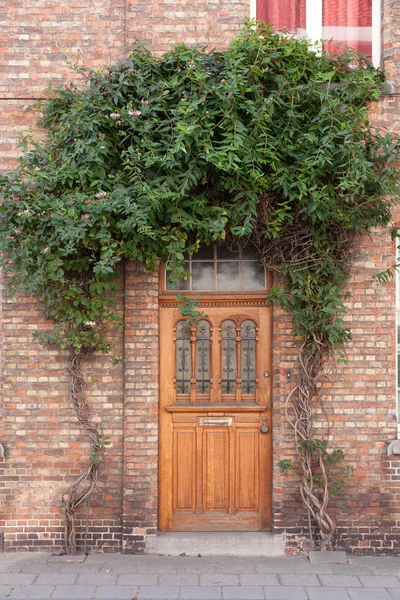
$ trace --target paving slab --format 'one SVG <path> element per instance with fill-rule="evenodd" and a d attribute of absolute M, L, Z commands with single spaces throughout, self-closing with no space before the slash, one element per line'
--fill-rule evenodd
<path fill-rule="evenodd" d="M 131 585 L 135 586 L 146 585 L 157 585 L 160 575 L 156 574 L 130 573 L 132 574 L 119 574 L 117 577 L 117 584 L 122 586 Z"/>
<path fill-rule="evenodd" d="M 239 576 L 236 574 L 218 573 L 213 575 L 200 575 L 200 585 L 205 586 L 212 586 L 216 585 L 219 586 L 224 585 L 222 586 L 228 585 L 232 586 L 233 585 L 239 585 Z M 242 582 L 241 581 L 242 585 L 247 585 Z"/>
<path fill-rule="evenodd" d="M 41 563 L 34 562 L 30 564 L 26 562 L 22 567 L 21 572 L 31 574 L 56 574 L 60 573 L 61 569 L 60 565 L 52 564 L 48 564 L 45 562 Z"/>
<path fill-rule="evenodd" d="M 56 586 L 52 596 L 52 598 L 65 598 L 84 599 L 93 598 L 96 590 L 96 586 L 92 585 L 81 585 L 78 584 L 74 585 L 62 585 Z"/>
<path fill-rule="evenodd" d="M 261 586 L 224 586 L 222 589 L 222 595 L 224 600 L 264 600 L 264 595 L 263 590 Z"/>
<path fill-rule="evenodd" d="M 9 585 L 13 586 L 18 585 L 30 585 L 36 580 L 37 574 L 9 573 L 0 573 L 0 583 L 5 585 Z M 50 582 L 37 582 L 40 583 L 50 584 Z"/>
<path fill-rule="evenodd" d="M 222 588 L 219 586 L 182 586 L 180 589 L 180 595 L 179 597 L 183 600 L 220 600 L 222 597 Z"/>
<path fill-rule="evenodd" d="M 366 576 L 360 575 L 359 578 L 361 582 L 364 587 L 373 588 L 380 588 L 378 587 L 387 588 L 400 588 L 400 579 L 395 576 L 384 575 L 374 576 Z"/>
<path fill-rule="evenodd" d="M 377 588 L 349 589 L 348 587 L 348 592 L 350 596 L 351 600 L 393 600 L 393 598 L 388 591 L 382 588 Z"/>
<path fill-rule="evenodd" d="M 358 577 L 354 575 L 319 575 L 319 579 L 324 587 L 347 587 L 351 588 L 362 587 L 361 583 Z"/>
<path fill-rule="evenodd" d="M 322 564 L 346 564 L 348 561 L 348 559 L 345 551 L 310 551 L 308 556 L 311 563 Z"/>
<path fill-rule="evenodd" d="M 307 588 L 307 592 L 310 600 L 350 600 L 350 596 L 345 588 L 332 587 L 330 588 Z"/>
<path fill-rule="evenodd" d="M 57 564 L 66 563 L 84 563 L 86 560 L 87 556 L 86 554 L 78 555 L 65 555 L 67 554 L 56 555 L 52 554 L 47 560 L 48 563 L 53 563 Z"/>
<path fill-rule="evenodd" d="M 72 585 L 77 582 L 78 576 L 76 573 L 62 574 L 64 573 L 44 573 L 46 574 L 30 575 L 31 576 L 36 577 L 34 583 L 44 585 Z"/>
<path fill-rule="evenodd" d="M 265 586 L 263 588 L 266 600 L 308 600 L 308 595 L 303 587 L 292 586 L 280 587 L 275 587 Z"/>
<path fill-rule="evenodd" d="M 107 599 L 124 600 L 132 600 L 136 595 L 137 597 L 138 588 L 137 586 L 98 586 L 95 598 Z"/>
<path fill-rule="evenodd" d="M 147 599 L 145 600 L 168 599 L 176 600 L 179 596 L 179 586 L 141 586 L 137 594 L 138 600 Z"/>
<path fill-rule="evenodd" d="M 81 573 L 77 575 L 75 574 L 77 578 L 76 583 L 79 585 L 112 585 L 117 583 L 118 573 L 98 572 L 100 573 Z M 70 574 L 61 574 L 65 576 L 73 575 L 72 573 Z"/>
<path fill-rule="evenodd" d="M 277 574 L 267 573 L 260 573 L 258 574 L 244 574 L 239 576 L 241 585 L 253 585 L 270 586 L 281 585 Z"/>
<path fill-rule="evenodd" d="M 34 586 L 16 586 L 11 589 L 9 587 L 9 595 L 3 597 L 13 600 L 26 600 L 37 599 L 44 600 L 50 597 L 54 590 L 54 586 L 38 585 L 37 586 L 33 585 Z"/>
<path fill-rule="evenodd" d="M 294 584 L 297 586 L 301 586 L 318 587 L 322 585 L 317 575 L 305 573 L 301 574 L 298 573 L 294 575 L 288 574 L 280 574 L 279 579 L 282 586 L 293 586 Z"/>
<path fill-rule="evenodd" d="M 163 574 L 159 575 L 158 580 L 158 585 L 171 585 L 175 586 L 188 585 L 194 585 L 199 586 L 199 573 L 187 573 L 185 574 Z"/>

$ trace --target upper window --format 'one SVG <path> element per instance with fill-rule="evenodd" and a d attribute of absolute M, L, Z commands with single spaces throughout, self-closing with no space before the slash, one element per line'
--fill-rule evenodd
<path fill-rule="evenodd" d="M 169 271 L 165 271 L 166 281 L 166 291 L 260 291 L 266 289 L 266 274 L 265 269 L 259 262 L 255 249 L 249 245 L 236 250 L 230 250 L 224 245 L 214 245 L 201 248 L 196 254 L 186 257 L 185 269 L 188 273 L 188 278 L 172 282 L 168 281 Z"/>
<path fill-rule="evenodd" d="M 347 48 L 354 48 L 357 52 L 370 58 L 377 67 L 380 63 L 380 0 L 253 0 L 252 17 L 275 25 L 278 30 L 284 30 L 299 36 L 307 35 L 313 42 L 318 43 L 321 39 L 328 40 L 323 43 L 323 49 L 336 53 L 340 53 Z"/>

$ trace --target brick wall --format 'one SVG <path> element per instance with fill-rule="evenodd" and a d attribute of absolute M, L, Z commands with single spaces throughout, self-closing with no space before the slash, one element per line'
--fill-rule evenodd
<path fill-rule="evenodd" d="M 162 1 L 99 0 L 90 3 L 67 0 L 61 4 L 43 0 L 10 0 L 0 11 L 0 153 L 1 169 L 8 170 L 16 164 L 18 134 L 34 123 L 35 113 L 23 111 L 32 99 L 42 97 L 46 85 L 75 78 L 63 62 L 64 56 L 92 67 L 113 63 L 125 56 L 135 37 L 158 53 L 181 41 L 224 48 L 248 13 L 248 2 L 184 0 Z M 349 289 L 352 293 L 347 320 L 354 337 L 347 349 L 349 364 L 340 366 L 324 387 L 334 445 L 344 450 L 355 471 L 343 494 L 332 500 L 332 510 L 338 520 L 339 545 L 357 553 L 397 553 L 400 528 L 400 462 L 386 456 L 387 443 L 396 438 L 395 403 L 395 292 L 393 283 L 380 287 L 371 276 L 393 263 L 394 249 L 388 230 L 377 231 L 372 240 L 360 240 Z M 3 297 L 0 351 L 3 365 L 0 377 L 4 400 L 0 414 L 0 442 L 6 442 L 6 459 L 0 463 L 0 531 L 5 531 L 7 550 L 62 549 L 61 493 L 85 465 L 88 447 L 69 406 L 64 354 L 56 349 L 44 348 L 32 342 L 32 331 L 48 327 L 33 300 L 20 295 L 13 299 Z M 142 552 L 146 535 L 155 533 L 157 525 L 158 379 L 158 276 L 144 273 L 140 266 L 128 263 L 120 279 L 118 307 L 125 320 L 125 331 L 115 333 L 115 346 L 125 357 L 124 363 L 113 368 L 105 357 L 96 356 L 87 367 L 88 393 L 96 421 L 101 419 L 114 444 L 107 453 L 106 464 L 90 506 L 88 547 L 96 550 Z M 296 352 L 289 315 L 274 309 L 273 377 L 274 397 L 274 531 L 288 535 L 288 551 L 298 551 L 307 545 L 308 521 L 299 497 L 297 475 L 281 473 L 276 461 L 293 456 L 293 435 L 285 421 L 284 400 L 293 383 Z M 400 92 L 397 58 L 400 47 L 400 7 L 397 0 L 384 0 L 383 37 L 385 67 Z M 398 95 L 384 97 L 371 111 L 375 124 L 400 132 L 400 108 Z M 87 514 L 84 505 L 80 515 L 78 538 L 82 546 Z"/>

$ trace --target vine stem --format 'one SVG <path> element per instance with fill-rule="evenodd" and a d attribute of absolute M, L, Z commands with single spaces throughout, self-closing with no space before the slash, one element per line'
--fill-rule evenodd
<path fill-rule="evenodd" d="M 80 353 L 76 355 L 72 349 L 68 361 L 69 381 L 69 396 L 77 419 L 81 427 L 88 435 L 90 442 L 90 455 L 86 469 L 82 472 L 74 483 L 70 485 L 63 495 L 63 502 L 65 514 L 65 545 L 66 553 L 73 555 L 77 553 L 76 534 L 76 511 L 85 500 L 89 500 L 98 478 L 101 461 L 104 453 L 104 449 L 100 442 L 100 434 L 94 424 L 90 422 L 90 411 L 85 394 L 85 384 L 82 367 L 89 354 L 88 350 L 82 349 Z"/>
<path fill-rule="evenodd" d="M 332 542 L 336 527 L 334 520 L 330 516 L 327 509 L 330 496 L 329 483 L 322 449 L 318 447 L 312 449 L 306 445 L 313 441 L 313 404 L 321 401 L 318 384 L 320 380 L 326 373 L 329 354 L 328 348 L 314 339 L 315 344 L 314 350 L 310 351 L 308 340 L 303 341 L 300 347 L 298 357 L 299 371 L 297 384 L 287 396 L 285 409 L 288 422 L 294 431 L 296 448 L 300 461 L 302 472 L 300 488 L 301 497 L 308 510 L 308 515 L 311 547 L 314 548 L 311 523 L 311 517 L 315 520 L 318 526 L 321 540 L 321 550 L 332 550 Z M 320 483 L 315 484 L 315 476 L 317 472 Z"/>

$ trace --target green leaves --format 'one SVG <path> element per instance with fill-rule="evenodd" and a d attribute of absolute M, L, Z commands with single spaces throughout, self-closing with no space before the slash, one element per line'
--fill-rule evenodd
<path fill-rule="evenodd" d="M 79 351 L 86 345 L 109 352 L 106 327 L 114 323 L 115 277 L 122 259 L 142 261 L 150 271 L 172 256 L 174 277 L 183 276 L 184 253 L 227 236 L 254 240 L 266 260 L 285 275 L 285 288 L 270 297 L 293 313 L 295 332 L 314 345 L 316 337 L 338 352 L 349 334 L 340 317 L 344 311 L 341 288 L 347 277 L 349 262 L 348 247 L 353 235 L 389 222 L 391 201 L 386 194 L 396 192 L 396 161 L 399 155 L 398 140 L 373 130 L 368 123 L 368 103 L 379 96 L 383 74 L 350 52 L 336 58 L 315 53 L 305 40 L 278 36 L 268 25 L 249 23 L 224 53 L 180 45 L 158 59 L 140 45 L 134 45 L 130 58 L 101 72 L 87 70 L 85 86 L 68 85 L 52 91 L 42 107 L 41 125 L 48 134 L 43 141 L 28 140 L 33 150 L 24 152 L 18 170 L 0 179 L 4 202 L 0 209 L 0 250 L 14 290 L 22 288 L 39 297 L 56 326 L 48 339 Z"/>

